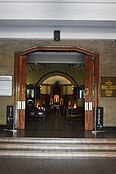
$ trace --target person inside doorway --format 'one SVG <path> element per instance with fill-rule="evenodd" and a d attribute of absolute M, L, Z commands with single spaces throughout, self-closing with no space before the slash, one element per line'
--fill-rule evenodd
<path fill-rule="evenodd" d="M 55 103 L 54 106 L 54 111 L 56 115 L 58 115 L 59 107 L 60 107 L 58 103 Z"/>

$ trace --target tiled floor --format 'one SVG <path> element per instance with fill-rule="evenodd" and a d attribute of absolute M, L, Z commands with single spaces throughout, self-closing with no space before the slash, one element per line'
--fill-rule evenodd
<path fill-rule="evenodd" d="M 98 159 L 83 159 L 85 158 L 77 159 L 45 159 L 23 158 L 20 159 L 16 158 L 0 158 L 0 174 L 116 174 L 116 158 Z M 105 131 L 96 133 L 96 134 L 91 131 L 84 131 L 83 129 L 83 125 L 80 121 L 74 122 L 74 124 L 69 120 L 66 119 L 59 114 L 60 115 L 56 115 L 52 114 L 54 115 L 49 115 L 44 121 L 44 122 L 38 120 L 28 121 L 26 125 L 26 129 L 24 130 L 18 130 L 17 132 L 13 133 L 14 132 L 8 130 L 4 130 L 2 127 L 0 130 L 0 135 L 1 137 L 5 137 L 9 136 L 10 137 L 14 136 L 23 137 L 65 137 L 94 138 L 116 138 L 116 130 L 112 130 L 106 129 Z"/>
<path fill-rule="evenodd" d="M 60 159 L 52 159 L 54 160 L 48 159 L 11 159 L 13 158 L 5 159 L 6 158 L 2 159 L 0 157 L 0 174 L 116 174 L 116 159 L 75 159 L 77 160 L 71 159 L 66 159 L 68 160 Z"/>
<path fill-rule="evenodd" d="M 91 131 L 84 131 L 83 129 L 83 125 L 84 123 L 80 120 L 73 121 L 69 119 L 67 119 L 59 113 L 58 115 L 52 114 L 47 115 L 47 116 L 44 121 L 35 119 L 26 121 L 26 129 L 24 130 L 18 130 L 17 132 L 13 132 L 10 130 L 4 130 L 2 127 L 0 130 L 0 136 L 3 137 L 10 137 L 14 136 L 23 137 L 50 137 L 57 138 L 61 137 L 62 138 L 67 137 L 76 138 L 74 137 L 81 138 L 116 138 L 116 129 L 110 130 L 112 129 L 105 129 L 102 131 L 95 133 L 94 133 Z"/>

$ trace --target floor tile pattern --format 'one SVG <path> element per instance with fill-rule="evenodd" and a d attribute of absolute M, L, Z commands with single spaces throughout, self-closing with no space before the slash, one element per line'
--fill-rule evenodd
<path fill-rule="evenodd" d="M 6 158 L 2 159 L 0 157 L 0 174 L 116 174 L 116 159 L 82 159 L 70 160 L 56 159 L 52 160 L 48 159 L 49 160 L 37 159 L 11 159 L 13 158 L 5 159 Z"/>

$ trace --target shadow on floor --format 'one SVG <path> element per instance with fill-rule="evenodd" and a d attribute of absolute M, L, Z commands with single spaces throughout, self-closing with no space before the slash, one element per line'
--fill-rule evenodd
<path fill-rule="evenodd" d="M 26 120 L 26 129 L 24 130 L 19 130 L 15 131 L 9 130 L 5 130 L 5 126 L 1 126 L 0 129 L 0 137 L 22 137 L 37 137 L 61 138 L 116 138 L 116 129 L 111 129 L 105 128 L 104 131 L 97 132 L 97 133 L 90 131 L 84 131 L 84 121 L 78 118 L 74 119 L 67 118 L 62 115 L 59 112 L 57 115 L 53 113 L 54 114 L 49 114 L 43 119 L 37 119 L 39 118 L 33 119 L 34 118 Z"/>

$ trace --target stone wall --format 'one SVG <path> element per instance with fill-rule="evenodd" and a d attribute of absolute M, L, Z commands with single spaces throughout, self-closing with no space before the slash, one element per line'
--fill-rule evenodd
<path fill-rule="evenodd" d="M 100 57 L 100 83 L 101 81 L 101 77 L 104 76 L 116 76 L 116 43 L 115 41 L 99 40 L 65 40 L 57 42 L 56 42 L 52 40 L 23 40 L 19 39 L 21 40 L 0 40 L 0 75 L 3 73 L 7 75 L 13 75 L 14 77 L 14 52 L 25 49 L 30 48 L 37 45 L 40 46 L 60 45 L 69 46 L 76 46 L 80 47 L 99 53 Z M 116 98 L 112 97 L 113 98 L 107 97 L 101 97 L 100 86 L 99 87 L 99 100 L 100 106 L 104 106 L 104 126 L 116 126 Z M 13 97 L 1 97 L 0 95 L 0 124 L 5 124 L 6 120 L 6 106 L 9 105 L 13 105 L 14 102 Z"/>

